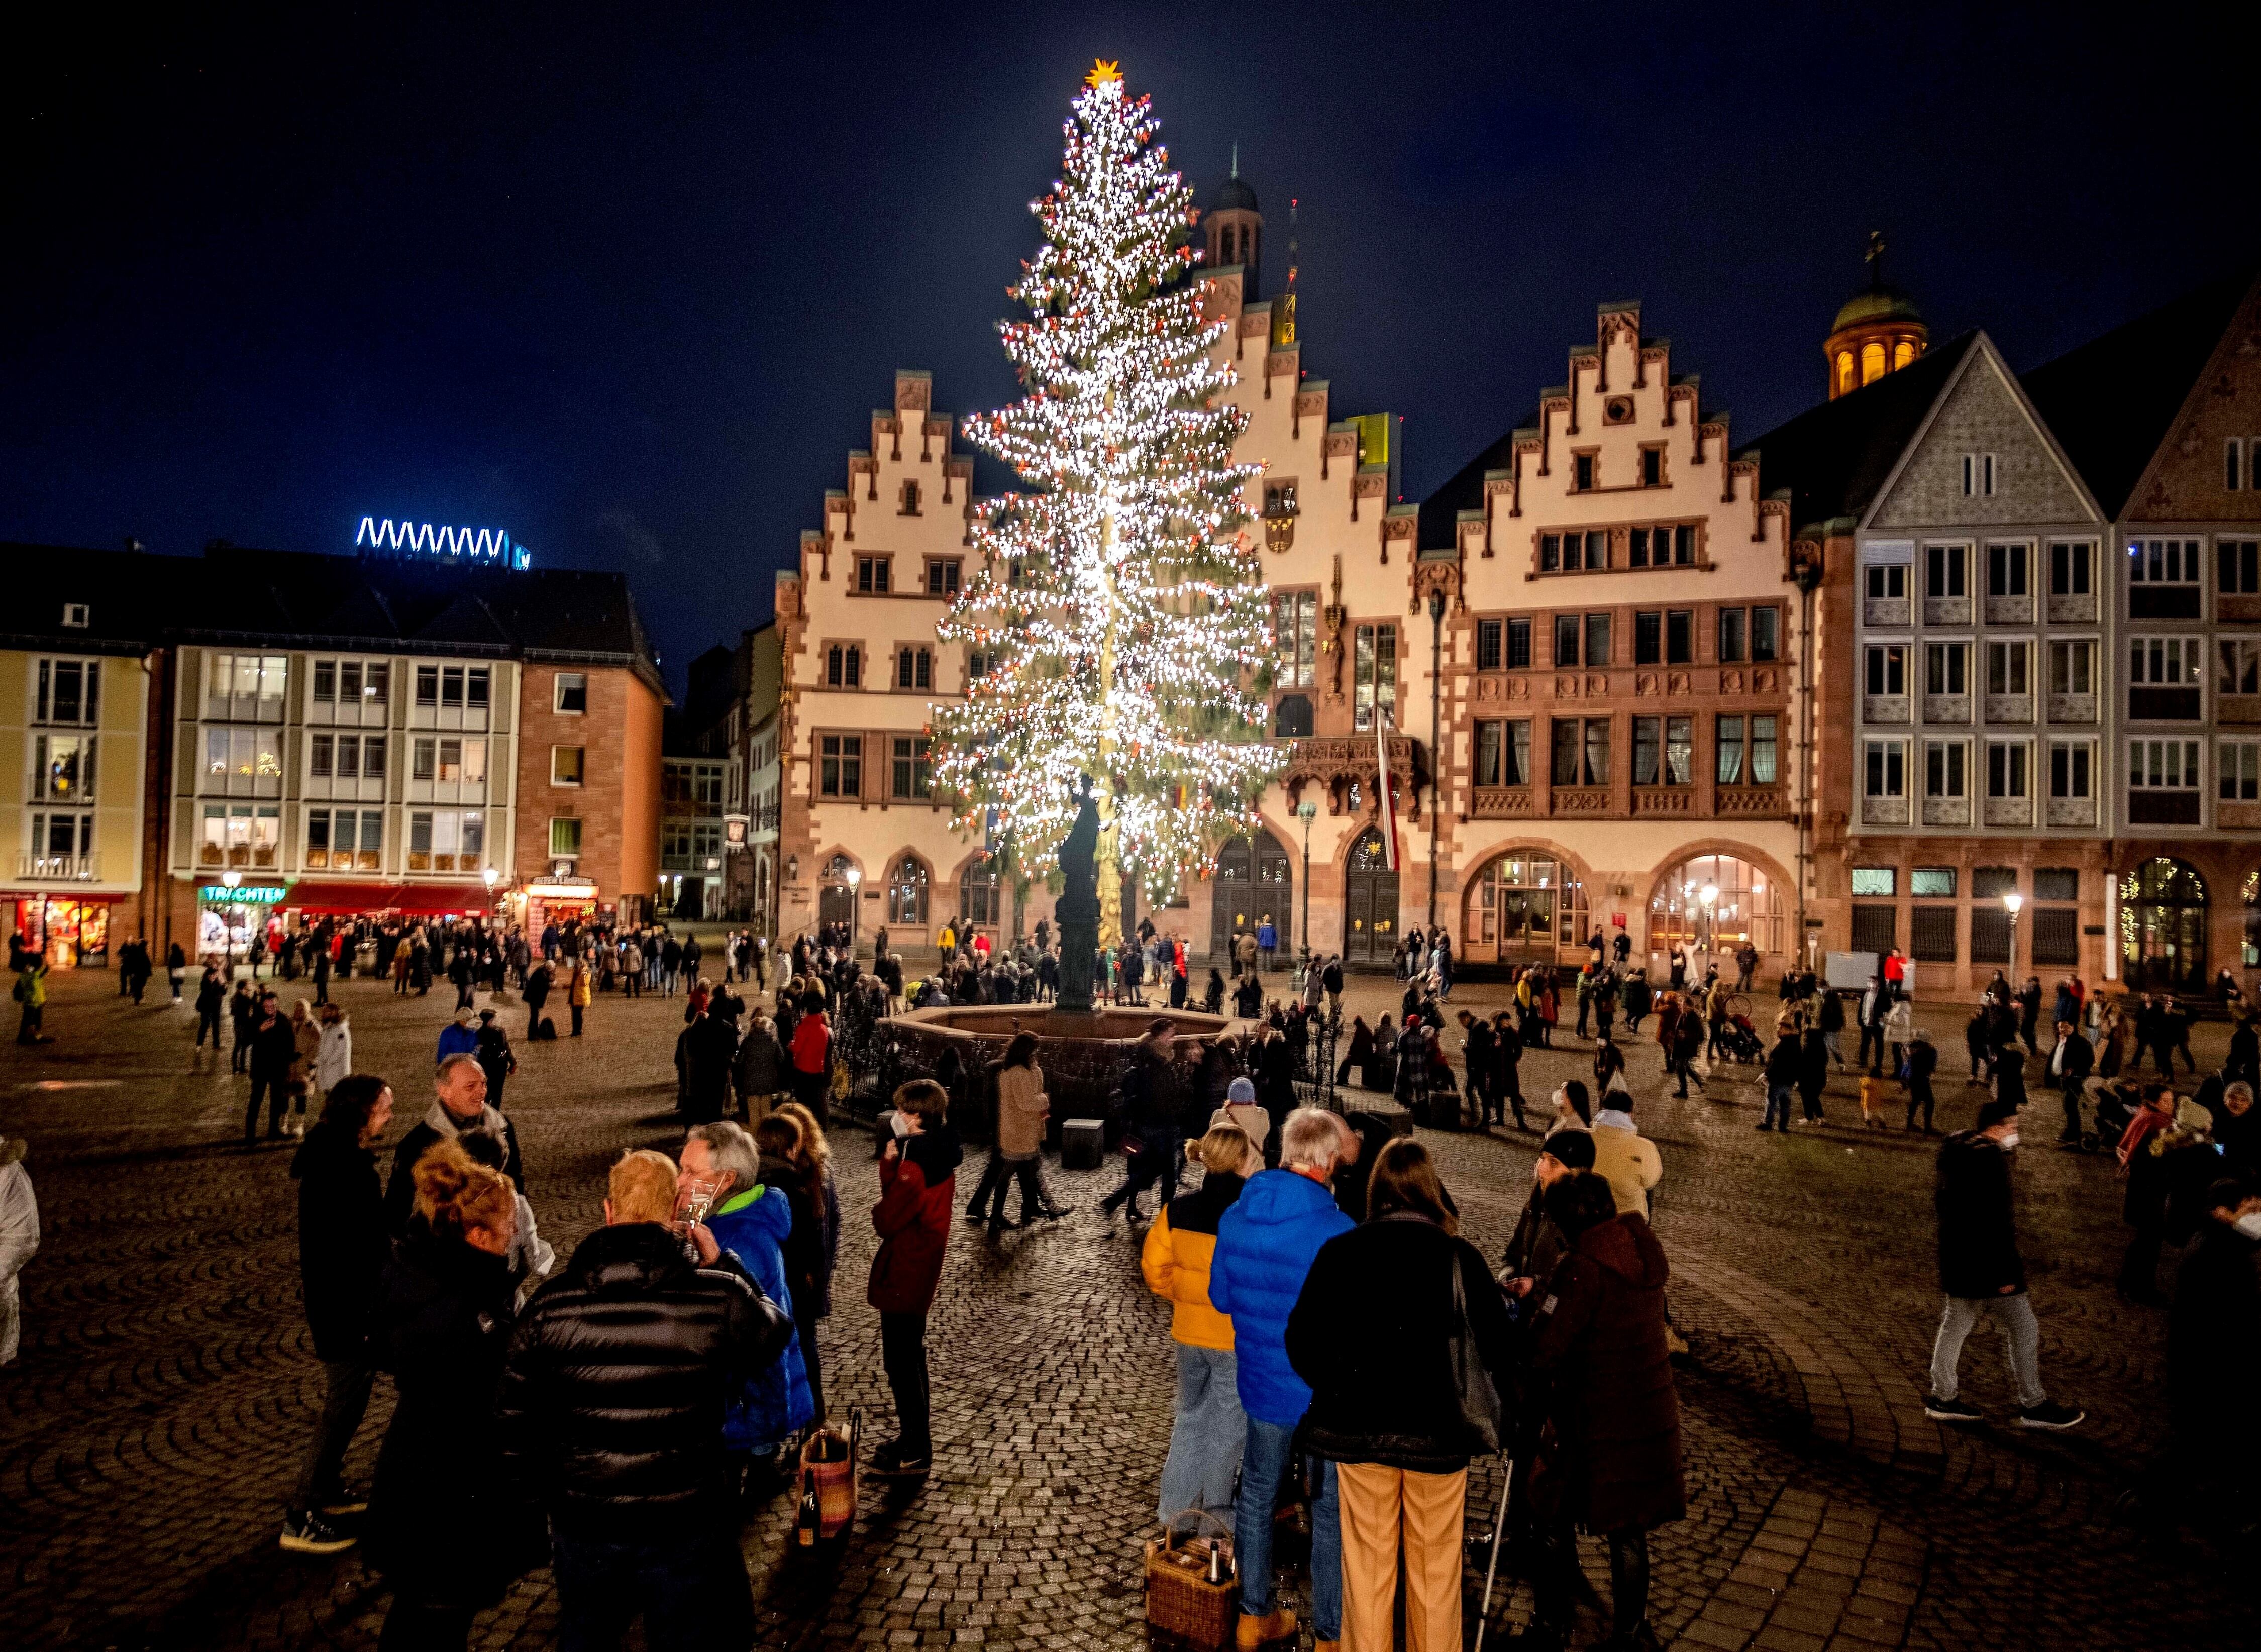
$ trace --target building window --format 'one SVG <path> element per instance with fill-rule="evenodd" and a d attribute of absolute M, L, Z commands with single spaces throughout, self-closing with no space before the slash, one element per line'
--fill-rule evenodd
<path fill-rule="evenodd" d="M 100 665 L 98 662 L 42 658 L 38 663 L 34 722 L 45 724 L 93 726 L 99 722 Z"/>
<path fill-rule="evenodd" d="M 960 880 L 960 906 L 965 922 L 971 926 L 986 928 L 997 926 L 1003 922 L 999 881 L 993 866 L 986 862 L 967 871 Z"/>
<path fill-rule="evenodd" d="M 1741 663 L 1746 656 L 1747 617 L 1745 609 L 1738 607 L 1723 607 L 1718 611 L 1717 628 L 1717 657 L 1720 664 Z"/>
<path fill-rule="evenodd" d="M 1927 599 L 1942 600 L 1968 597 L 1968 545 L 1929 545 L 1926 549 L 1926 594 Z"/>
<path fill-rule="evenodd" d="M 2092 796 L 2092 747 L 2088 742 L 2054 741 L 2049 747 L 2050 774 L 2049 794 L 2055 800 L 2087 800 Z"/>
<path fill-rule="evenodd" d="M 2221 741 L 2217 747 L 2217 786 L 2220 801 L 2261 801 L 2261 741 Z"/>
<path fill-rule="evenodd" d="M 1925 750 L 1926 764 L 1925 795 L 1929 798 L 1960 799 L 1967 795 L 1967 746 L 1960 742 L 1927 742 Z"/>
<path fill-rule="evenodd" d="M 1898 741 L 1870 740 L 1865 743 L 1865 795 L 1873 798 L 1900 798 L 1906 795 L 1905 743 Z"/>
<path fill-rule="evenodd" d="M 435 778 L 436 757 L 436 741 L 432 737 L 420 737 L 412 741 L 412 762 L 411 780 L 429 783 Z"/>
<path fill-rule="evenodd" d="M 209 657 L 206 715 L 212 718 L 239 721 L 279 722 L 283 719 L 288 662 L 285 656 L 212 653 Z"/>
<path fill-rule="evenodd" d="M 1899 697 L 1906 694 L 1906 646 L 1899 644 L 1869 646 L 1865 651 L 1864 693 L 1872 697 Z"/>
<path fill-rule="evenodd" d="M 1633 783 L 1638 786 L 1686 786 L 1693 783 L 1692 719 L 1684 717 L 1665 718 L 1640 717 L 1633 720 Z"/>
<path fill-rule="evenodd" d="M 1394 722 L 1396 679 L 1396 627 L 1394 623 L 1360 624 L 1354 630 L 1354 728 L 1361 731 L 1373 729 L 1377 710 L 1386 722 Z"/>
<path fill-rule="evenodd" d="M 585 673 L 561 673 L 555 679 L 554 709 L 559 714 L 579 715 L 585 713 L 587 702 L 587 679 Z"/>
<path fill-rule="evenodd" d="M 414 702 L 418 707 L 437 708 L 439 694 L 439 668 L 435 665 L 420 665 L 415 668 Z"/>
<path fill-rule="evenodd" d="M 2243 444 L 2238 438 L 2229 438 L 2225 444 L 2224 485 L 2226 491 L 2239 492 L 2243 483 Z M 2257 452 L 2257 458 L 2261 458 L 2261 452 Z"/>
<path fill-rule="evenodd" d="M 915 479 L 907 479 L 902 484 L 901 495 L 901 502 L 899 514 L 906 515 L 917 515 L 921 514 L 919 485 Z"/>
<path fill-rule="evenodd" d="M 42 735 L 34 739 L 33 797 L 39 801 L 92 801 L 95 792 L 97 736 Z"/>
<path fill-rule="evenodd" d="M 1596 487 L 1597 456 L 1590 453 L 1581 453 L 1575 456 L 1572 487 L 1574 492 L 1590 492 Z"/>
<path fill-rule="evenodd" d="M 961 560 L 955 558 L 929 558 L 926 562 L 926 588 L 930 596 L 953 597 L 960 589 Z"/>
<path fill-rule="evenodd" d="M 826 686 L 838 688 L 860 688 L 861 651 L 858 645 L 834 643 L 828 650 L 826 669 Z"/>
<path fill-rule="evenodd" d="M 1634 665 L 1648 665 L 1661 663 L 1662 645 L 1662 636 L 1663 615 L 1653 611 L 1635 614 Z"/>
<path fill-rule="evenodd" d="M 1957 696 L 1968 693 L 1968 643 L 1926 643 L 1926 693 L 1932 695 Z"/>
<path fill-rule="evenodd" d="M 1506 627 L 1506 667 L 1511 670 L 1528 669 L 1532 664 L 1532 621 L 1526 618 L 1509 619 Z"/>
<path fill-rule="evenodd" d="M 926 801 L 931 796 L 930 740 L 924 736 L 893 736 L 892 741 L 892 797 L 905 801 Z"/>
<path fill-rule="evenodd" d="M 925 647 L 906 647 L 900 651 L 897 660 L 896 685 L 899 689 L 929 690 L 932 686 L 931 650 Z"/>
<path fill-rule="evenodd" d="M 853 798 L 861 796 L 861 775 L 862 736 L 858 735 L 826 735 L 820 736 L 820 796 Z"/>
<path fill-rule="evenodd" d="M 856 590 L 860 593 L 873 594 L 886 594 L 890 588 L 892 557 L 883 556 L 860 556 L 857 560 Z"/>
<path fill-rule="evenodd" d="M 2056 596 L 2086 596 L 2092 594 L 2093 544 L 2087 542 L 2054 542 L 2049 545 L 2050 594 Z"/>
<path fill-rule="evenodd" d="M 2194 721 L 2201 715 L 2201 645 L 2198 638 L 2139 636 L 2130 639 L 2128 715 L 2133 719 Z"/>
<path fill-rule="evenodd" d="M 1647 446 L 1640 449 L 1640 471 L 1642 485 L 1651 487 L 1663 485 L 1664 451 L 1661 447 Z"/>
<path fill-rule="evenodd" d="M 1986 645 L 1987 664 L 1987 692 L 1990 695 L 2021 696 L 2030 693 L 2029 671 L 2029 643 L 2018 641 L 1990 643 Z"/>
<path fill-rule="evenodd" d="M 1504 721 L 1481 721 L 1476 725 L 1475 761 L 1476 774 L 1475 784 L 1481 786 L 1518 786 L 1529 784 L 1531 724 L 1528 720 Z"/>
<path fill-rule="evenodd" d="M 1750 650 L 1752 661 L 1759 663 L 1774 662 L 1779 657 L 1779 628 L 1780 610 L 1774 606 L 1753 607 L 1750 612 Z"/>
<path fill-rule="evenodd" d="M 575 859 L 580 856 L 582 845 L 582 822 L 577 817 L 551 817 L 549 823 L 549 858 L 552 859 Z"/>
<path fill-rule="evenodd" d="M 1557 786 L 1600 786 L 1609 785 L 1610 722 L 1605 718 L 1585 719 L 1564 718 L 1554 722 L 1553 783 Z"/>
<path fill-rule="evenodd" d="M 1850 869 L 1851 887 L 1850 892 L 1855 897 L 1891 897 L 1897 895 L 1897 869 L 1891 867 L 1865 867 L 1856 866 Z"/>
<path fill-rule="evenodd" d="M 1956 893 L 1957 879 L 1956 868 L 1951 867 L 1916 867 L 1911 872 L 1911 895 L 1919 898 L 1954 898 Z"/>
<path fill-rule="evenodd" d="M 1717 780 L 1720 786 L 1742 785 L 1745 762 L 1745 719 L 1739 715 L 1720 715 L 1716 719 Z"/>
<path fill-rule="evenodd" d="M 2261 640 L 2222 640 L 2217 643 L 2217 693 L 2225 695 L 2251 695 L 2261 693 Z"/>
<path fill-rule="evenodd" d="M 1281 696 L 1276 707 L 1274 733 L 1278 738 L 1309 738 L 1314 732 L 1314 708 L 1310 696 L 1299 693 L 1293 693 Z"/>
<path fill-rule="evenodd" d="M 2261 541 L 2222 539 L 2217 542 L 2218 590 L 2223 595 L 2250 595 L 2261 593 Z"/>
<path fill-rule="evenodd" d="M 2136 739 L 2129 742 L 2128 818 L 2132 824 L 2199 824 L 2198 801 L 2200 784 L 2200 743 L 2195 739 Z"/>
<path fill-rule="evenodd" d="M 1905 600 L 1907 595 L 1908 565 L 1904 562 L 1870 564 L 1865 571 L 1867 600 L 1873 601 Z"/>
<path fill-rule="evenodd" d="M 1298 514 L 1297 485 L 1293 479 L 1267 482 L 1264 489 L 1262 514 L 1268 517 L 1293 516 Z"/>
<path fill-rule="evenodd" d="M 2157 539 L 2129 542 L 2129 569 L 2128 614 L 2133 619 L 2187 619 L 2200 616 L 2199 579 L 2203 542 L 2196 539 Z"/>
<path fill-rule="evenodd" d="M 1994 495 L 1997 469 L 1996 455 L 1989 454 L 1964 454 L 1962 462 L 1963 492 L 1967 497 L 1991 497 Z"/>
<path fill-rule="evenodd" d="M 1276 660 L 1274 677 L 1276 686 L 1310 687 L 1316 683 L 1316 636 L 1317 616 L 1317 593 L 1314 592 L 1274 592 L 1273 598 L 1273 619 Z"/>
<path fill-rule="evenodd" d="M 2029 795 L 2028 770 L 2030 750 L 2024 743 L 1988 742 L 1987 746 L 1987 797 L 1994 799 L 2024 799 Z"/>
<path fill-rule="evenodd" d="M 2052 642 L 2049 646 L 2049 693 L 2062 695 L 2085 695 L 2093 693 L 2093 667 L 2096 644 L 2091 641 Z"/>
<path fill-rule="evenodd" d="M 1553 664 L 1558 667 L 1579 664 L 1582 617 L 1576 614 L 1556 614 L 1554 620 L 1554 647 Z"/>
<path fill-rule="evenodd" d="M 552 747 L 551 785 L 560 786 L 578 786 L 584 784 L 585 748 L 578 745 L 556 745 Z"/>
<path fill-rule="evenodd" d="M 2017 543 L 1991 543 L 1986 546 L 1987 595 L 1992 598 L 2023 597 L 2028 594 L 2028 545 Z"/>
<path fill-rule="evenodd" d="M 1586 615 L 1584 629 L 1585 661 L 1590 667 L 1607 667 L 1612 661 L 1611 637 L 1611 617 L 1606 614 Z"/>
<path fill-rule="evenodd" d="M 311 736 L 309 745 L 309 773 L 312 778 L 327 779 L 332 777 L 334 737 L 326 734 L 315 734 Z"/>
<path fill-rule="evenodd" d="M 925 864 L 914 856 L 905 855 L 891 868 L 886 894 L 887 921 L 891 924 L 920 926 L 927 923 L 929 877 Z"/>
<path fill-rule="evenodd" d="M 1479 619 L 1475 627 L 1475 667 L 1482 672 L 1497 671 L 1502 668 L 1504 650 L 1504 622 L 1497 619 Z"/>

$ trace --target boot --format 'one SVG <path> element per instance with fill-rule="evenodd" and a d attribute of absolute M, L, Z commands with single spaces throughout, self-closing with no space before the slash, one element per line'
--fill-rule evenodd
<path fill-rule="evenodd" d="M 1296 1618 L 1292 1609 L 1283 1605 L 1261 1616 L 1240 1615 L 1236 1631 L 1236 1646 L 1239 1652 L 1256 1652 L 1256 1648 L 1275 1642 L 1291 1640 L 1296 1634 Z"/>

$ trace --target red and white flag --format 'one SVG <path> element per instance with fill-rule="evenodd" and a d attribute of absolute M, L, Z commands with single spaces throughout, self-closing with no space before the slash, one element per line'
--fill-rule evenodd
<path fill-rule="evenodd" d="M 1380 808 L 1380 820 L 1389 870 L 1395 873 L 1399 868 L 1400 851 L 1397 823 L 1396 819 L 1389 751 L 1387 713 L 1378 705 L 1375 709 L 1375 723 L 1377 737 L 1377 797 Z"/>

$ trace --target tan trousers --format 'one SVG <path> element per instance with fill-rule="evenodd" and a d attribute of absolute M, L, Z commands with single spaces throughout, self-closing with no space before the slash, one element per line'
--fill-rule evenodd
<path fill-rule="evenodd" d="M 1344 1634 L 1348 1652 L 1391 1652 L 1401 1530 L 1406 1564 L 1406 1652 L 1457 1652 L 1461 1644 L 1462 1534 L 1467 1476 L 1465 1469 L 1445 1475 L 1417 1473 L 1376 1464 L 1338 1464 L 1342 1548 Z"/>

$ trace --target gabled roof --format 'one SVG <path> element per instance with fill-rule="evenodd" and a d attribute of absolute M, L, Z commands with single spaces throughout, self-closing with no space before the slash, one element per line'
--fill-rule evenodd
<path fill-rule="evenodd" d="M 1487 471 L 1512 470 L 1514 442 L 1518 432 L 1534 432 L 1540 422 L 1540 410 L 1534 407 L 1511 429 L 1489 444 L 1419 505 L 1417 545 L 1425 549 L 1458 547 L 1457 521 L 1460 511 L 1484 509 L 1483 479 Z"/>
<path fill-rule="evenodd" d="M 1957 334 L 1910 364 L 1862 388 L 1807 410 L 1738 451 L 1738 456 L 1760 462 L 1759 487 L 1766 497 L 1787 492 L 1791 502 L 1791 528 L 1793 535 L 1813 524 L 1864 514 L 1894 471 L 1903 453 L 1977 340 L 1976 330 Z"/>
<path fill-rule="evenodd" d="M 2255 283 L 2256 270 L 2249 269 L 2208 284 L 2022 376 L 2024 387 L 2108 517 L 2120 517 L 2243 298 Z"/>

